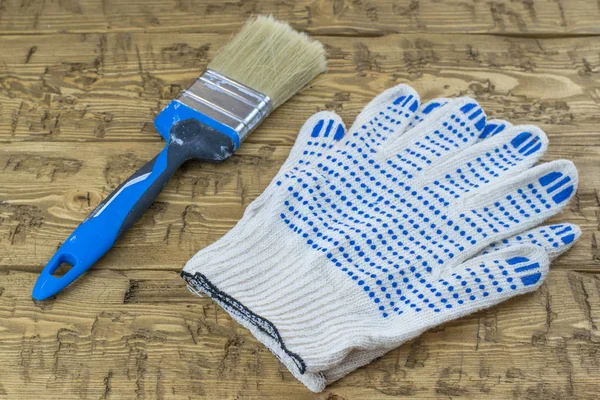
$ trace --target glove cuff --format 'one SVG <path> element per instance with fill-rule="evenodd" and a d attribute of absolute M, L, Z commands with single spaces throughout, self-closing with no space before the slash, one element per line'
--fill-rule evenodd
<path fill-rule="evenodd" d="M 199 272 L 192 274 L 182 269 L 181 275 L 188 285 L 188 289 L 199 296 L 205 294 L 210 297 L 225 310 L 239 323 L 247 329 L 275 355 L 288 369 L 294 376 L 312 390 L 316 392 L 322 391 L 326 384 L 324 377 L 320 374 L 306 373 L 306 364 L 300 356 L 287 348 L 277 328 L 273 323 L 257 314 L 233 297 L 217 288 L 206 276 Z"/>
<path fill-rule="evenodd" d="M 290 235 L 287 227 L 282 224 L 266 209 L 254 203 L 248 209 L 241 221 L 223 238 L 201 251 L 188 262 L 180 274 L 194 293 L 208 295 L 274 353 L 293 375 L 310 389 L 316 392 L 322 391 L 328 382 L 322 370 L 337 361 L 344 349 L 334 345 L 343 330 L 348 328 L 341 315 L 350 311 L 339 300 L 341 295 L 335 288 L 337 284 L 330 268 L 326 272 L 314 265 L 322 265 L 321 256 L 317 252 L 313 258 L 306 258 L 305 244 L 298 235 Z M 334 349 L 331 353 L 322 349 Z"/>

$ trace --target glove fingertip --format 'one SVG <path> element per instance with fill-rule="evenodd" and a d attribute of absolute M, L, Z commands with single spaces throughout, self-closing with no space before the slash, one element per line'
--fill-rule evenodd
<path fill-rule="evenodd" d="M 326 139 L 337 141 L 341 139 L 345 133 L 345 126 L 341 117 L 333 111 L 320 111 L 310 117 L 304 124 L 300 131 L 298 139 L 305 138 L 308 140 L 311 138 L 322 141 Z"/>
<path fill-rule="evenodd" d="M 481 140 L 494 136 L 502 132 L 511 127 L 513 127 L 511 123 L 505 120 L 497 119 L 491 119 L 487 121 L 486 125 L 478 138 Z"/>
<path fill-rule="evenodd" d="M 282 167 L 283 171 L 297 164 L 309 165 L 314 161 L 322 156 L 324 152 L 331 148 L 340 140 L 344 137 L 346 130 L 342 118 L 336 113 L 329 111 L 320 111 L 308 118 L 301 129 L 288 158 Z"/>
<path fill-rule="evenodd" d="M 419 124 L 425 119 L 435 110 L 445 107 L 451 100 L 447 98 L 436 98 L 425 103 L 420 106 L 419 110 L 415 114 L 412 120 L 409 125 L 409 128 L 413 128 Z"/>

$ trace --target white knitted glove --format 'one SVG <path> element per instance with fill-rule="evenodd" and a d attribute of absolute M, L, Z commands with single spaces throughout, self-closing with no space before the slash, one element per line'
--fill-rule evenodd
<path fill-rule="evenodd" d="M 572 224 L 560 224 L 548 226 L 539 227 L 492 244 L 479 254 L 486 254 L 492 251 L 503 249 L 516 244 L 534 244 L 543 248 L 551 261 L 569 249 L 577 240 L 581 234 L 579 227 Z M 327 385 L 358 368 L 385 354 L 389 349 L 382 348 L 373 350 L 353 351 L 351 355 L 326 371 Z M 448 103 L 450 99 L 438 98 L 422 105 L 414 115 L 412 121 L 407 125 L 407 129 L 417 126 L 431 111 Z M 494 136 L 512 126 L 509 122 L 502 120 L 489 120 L 479 136 L 478 141 Z M 547 147 L 541 145 L 538 150 L 541 156 Z M 527 130 L 527 127 L 518 127 L 514 130 L 524 128 L 520 131 Z"/>
<path fill-rule="evenodd" d="M 537 127 L 507 127 L 495 136 L 480 141 L 486 125 L 483 112 L 473 99 L 449 100 L 427 112 L 418 112 L 422 121 L 415 121 L 418 107 L 417 94 L 404 84 L 381 94 L 364 109 L 343 141 L 344 129 L 338 115 L 320 112 L 306 122 L 288 159 L 268 189 L 248 207 L 241 221 L 223 238 L 195 255 L 181 273 L 193 291 L 207 293 L 269 348 L 312 391 L 322 391 L 325 385 L 429 328 L 537 288 L 547 274 L 549 261 L 545 248 L 524 240 L 510 239 L 507 247 L 472 258 L 492 244 L 535 226 L 562 209 L 577 187 L 577 172 L 570 162 L 562 160 L 531 168 L 548 145 L 545 135 Z"/>
<path fill-rule="evenodd" d="M 566 251 L 577 241 L 581 234 L 580 228 L 572 224 L 556 224 L 558 225 L 543 226 L 516 235 L 510 238 L 492 244 L 478 255 L 485 254 L 512 246 L 516 244 L 533 244 L 543 248 L 551 261 Z M 390 349 L 374 349 L 376 350 L 353 351 L 351 355 L 326 371 L 327 385 L 360 367 L 385 354 Z M 422 105 L 414 115 L 412 121 L 407 125 L 407 129 L 417 126 L 432 111 L 440 106 L 444 106 L 451 100 L 443 98 L 438 98 Z M 493 136 L 513 126 L 505 120 L 495 120 L 489 120 L 477 140 L 477 142 Z M 546 146 L 538 148 L 542 156 Z M 521 127 L 524 131 L 528 127 Z M 520 126 L 514 129 L 519 130 Z"/>

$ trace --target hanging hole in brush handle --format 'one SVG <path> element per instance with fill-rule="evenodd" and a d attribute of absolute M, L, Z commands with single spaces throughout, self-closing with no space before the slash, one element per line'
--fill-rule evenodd
<path fill-rule="evenodd" d="M 52 258 L 39 276 L 34 289 L 33 298 L 36 300 L 42 300 L 51 296 L 56 292 L 67 286 L 63 282 L 71 281 L 84 271 L 79 272 L 79 263 L 74 255 L 58 251 Z"/>
<path fill-rule="evenodd" d="M 111 193 L 75 230 L 57 251 L 41 273 L 33 289 L 32 297 L 36 300 L 42 300 L 54 295 L 70 284 L 88 269 L 106 253 L 120 236 L 133 226 L 154 201 L 173 174 L 183 162 L 192 158 L 212 162 L 219 162 L 229 157 L 235 149 L 235 144 L 231 137 L 216 130 L 196 120 L 190 119 L 173 124 L 170 139 L 165 148 L 152 160 L 137 171 Z M 72 266 L 63 276 L 57 277 L 52 275 L 64 261 Z"/>
<path fill-rule="evenodd" d="M 69 263 L 62 261 L 59 265 L 57 269 L 53 272 L 52 271 L 52 276 L 57 277 L 55 278 L 60 278 L 70 271 L 73 267 L 73 265 Z"/>

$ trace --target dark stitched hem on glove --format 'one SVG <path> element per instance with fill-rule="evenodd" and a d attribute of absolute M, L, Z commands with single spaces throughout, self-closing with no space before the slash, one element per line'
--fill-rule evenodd
<path fill-rule="evenodd" d="M 248 323 L 252 325 L 268 336 L 278 344 L 283 352 L 285 352 L 296 365 L 300 373 L 304 374 L 306 367 L 305 363 L 300 356 L 289 350 L 285 345 L 276 327 L 268 320 L 256 314 L 231 296 L 221 291 L 202 274 L 197 272 L 193 275 L 182 270 L 180 275 L 194 291 L 199 291 L 207 294 L 227 311 L 236 315 Z"/>

